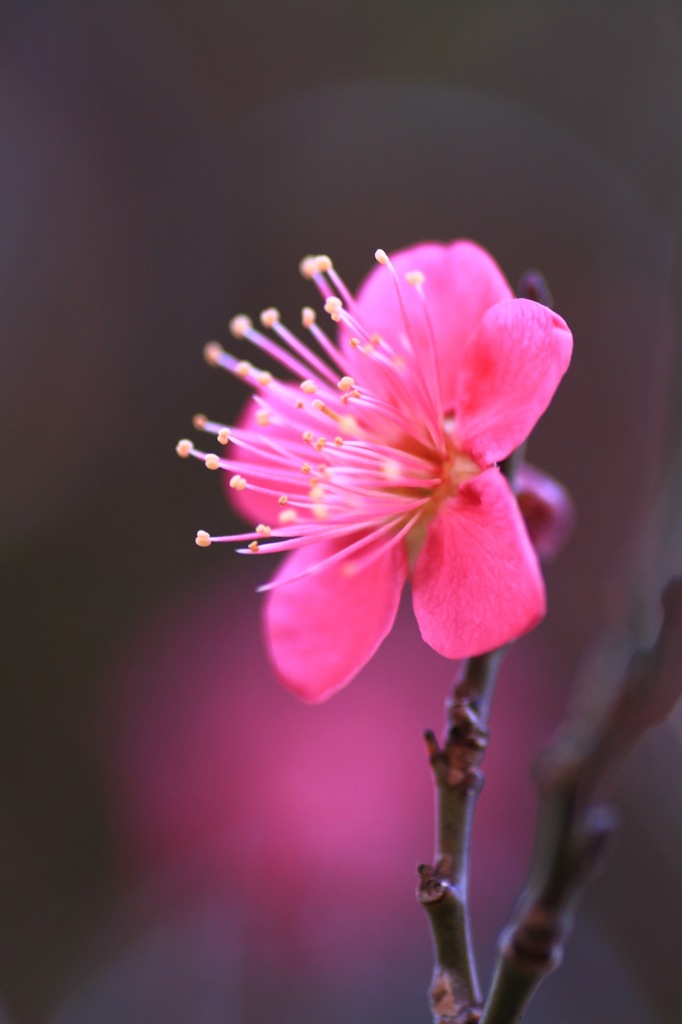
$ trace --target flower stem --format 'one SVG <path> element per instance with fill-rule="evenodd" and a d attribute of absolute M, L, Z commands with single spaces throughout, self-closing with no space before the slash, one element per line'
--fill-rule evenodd
<path fill-rule="evenodd" d="M 480 764 L 488 744 L 488 719 L 494 687 L 504 648 L 472 659 L 463 665 L 448 705 L 448 727 L 442 749 L 431 729 L 424 734 L 437 788 L 437 845 L 435 865 L 420 865 L 418 897 L 428 914 L 432 930 L 436 954 L 436 965 L 430 991 L 431 1008 L 436 1024 L 471 1024 L 480 1018 L 481 993 L 476 970 L 469 916 L 469 864 L 474 811 L 483 780 Z"/>

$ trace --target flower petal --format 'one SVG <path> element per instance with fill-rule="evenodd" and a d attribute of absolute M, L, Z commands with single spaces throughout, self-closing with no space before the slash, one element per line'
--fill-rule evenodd
<path fill-rule="evenodd" d="M 352 573 L 352 559 L 341 561 L 269 592 L 264 609 L 264 626 L 267 646 L 280 681 L 301 699 L 313 703 L 324 701 L 350 681 L 370 659 L 392 627 L 399 604 L 401 591 L 407 577 L 407 561 L 403 543 L 393 545 L 356 573 Z M 339 542 L 325 542 L 304 547 L 290 554 L 279 569 L 276 579 L 294 576 L 337 551 Z M 363 561 L 370 552 L 369 548 L 363 551 Z"/>
<path fill-rule="evenodd" d="M 435 339 L 445 412 L 453 408 L 460 350 L 490 307 L 512 297 L 512 292 L 498 265 L 484 249 L 469 240 L 459 240 L 447 245 L 440 243 L 424 243 L 389 255 L 401 281 L 417 358 L 428 358 L 429 342 L 421 302 L 415 289 L 404 282 L 405 274 L 419 269 L 425 276 L 423 289 Z M 376 266 L 361 285 L 356 299 L 361 321 L 370 333 L 377 333 L 393 341 L 406 332 L 391 273 L 386 267 Z M 342 342 L 357 366 L 358 380 L 369 384 L 382 396 L 385 384 L 381 370 L 348 346 L 349 332 L 341 331 Z"/>
<path fill-rule="evenodd" d="M 478 329 L 461 351 L 456 400 L 456 422 L 457 444 L 481 463 L 489 465 L 507 456 L 525 439 L 547 407 L 570 361 L 572 349 L 572 336 L 564 321 L 545 306 L 527 299 L 517 299 L 498 304 L 486 313 Z"/>
<path fill-rule="evenodd" d="M 552 558 L 563 548 L 572 530 L 574 519 L 574 506 L 568 491 L 561 483 L 530 464 L 524 463 L 521 467 L 517 476 L 515 489 L 518 503 L 533 546 L 541 559 L 548 560 Z"/>
<path fill-rule="evenodd" d="M 429 527 L 424 546 L 416 562 L 413 581 L 413 604 L 423 639 L 440 654 L 452 658 L 470 657 L 502 646 L 536 626 L 545 613 L 545 589 L 537 558 L 528 536 L 516 501 L 505 479 L 497 468 L 487 470 L 460 487 L 456 497 L 446 502 Z"/>

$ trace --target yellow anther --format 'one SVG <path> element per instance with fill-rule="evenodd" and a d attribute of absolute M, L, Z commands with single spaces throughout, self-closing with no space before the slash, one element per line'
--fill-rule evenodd
<path fill-rule="evenodd" d="M 288 500 L 288 496 L 286 495 L 281 495 L 278 499 L 278 501 L 279 505 L 283 507 L 287 504 Z"/>
<path fill-rule="evenodd" d="M 254 540 L 248 544 L 248 547 L 251 552 L 256 553 L 260 550 L 259 547 L 258 541 Z"/>
<path fill-rule="evenodd" d="M 268 371 L 260 371 L 257 375 L 257 379 L 258 383 L 262 386 L 267 386 L 271 383 L 273 379 L 273 375 Z"/>
<path fill-rule="evenodd" d="M 306 379 L 301 382 L 299 386 L 302 391 L 307 394 L 314 394 L 317 390 L 317 386 L 314 381 L 310 379 Z"/>
<path fill-rule="evenodd" d="M 319 273 L 328 273 L 333 267 L 332 260 L 328 256 L 324 255 L 317 255 L 317 269 Z"/>
<path fill-rule="evenodd" d="M 304 408 L 304 403 L 301 399 L 297 399 L 295 406 L 296 409 L 299 410 Z"/>
<path fill-rule="evenodd" d="M 302 325 L 306 328 L 310 328 L 316 321 L 316 311 L 310 307 L 304 307 L 301 312 L 301 319 Z"/>
<path fill-rule="evenodd" d="M 343 308 L 343 304 L 340 298 L 336 296 L 331 296 L 326 299 L 324 306 L 325 311 L 333 317 L 341 312 Z"/>
<path fill-rule="evenodd" d="M 299 265 L 299 271 L 303 277 L 309 280 L 313 278 L 317 272 L 317 257 L 309 255 L 302 259 Z"/>
<path fill-rule="evenodd" d="M 314 441 L 313 446 L 317 452 L 322 451 L 326 445 L 327 439 L 323 437 L 319 437 Z"/>
<path fill-rule="evenodd" d="M 245 360 L 244 360 L 237 363 L 235 367 L 235 374 L 242 379 L 248 377 L 252 371 L 253 367 L 251 363 Z"/>
<path fill-rule="evenodd" d="M 270 415 L 268 410 L 261 408 L 259 408 L 256 412 L 255 420 L 258 425 L 264 427 L 270 425 Z"/>
<path fill-rule="evenodd" d="M 311 403 L 311 407 L 316 411 L 325 411 L 325 403 L 320 399 L 314 399 Z"/>
<path fill-rule="evenodd" d="M 281 315 L 278 309 L 271 307 L 261 311 L 260 318 L 261 324 L 266 328 L 271 328 L 281 319 Z"/>
<path fill-rule="evenodd" d="M 313 505 L 312 510 L 313 514 L 316 519 L 321 521 L 326 519 L 328 516 L 328 509 L 326 505 L 320 503 Z"/>
<path fill-rule="evenodd" d="M 384 265 L 386 265 L 390 262 L 386 253 L 383 249 L 377 249 L 375 253 L 375 258 L 378 263 Z"/>
<path fill-rule="evenodd" d="M 187 439 L 181 439 L 176 446 L 176 452 L 180 457 L 185 458 L 189 457 L 189 456 L 193 450 L 193 443 Z"/>
<path fill-rule="evenodd" d="M 229 321 L 229 329 L 232 335 L 239 339 L 244 337 L 252 327 L 252 320 L 247 316 L 242 314 L 234 317 Z"/>
<path fill-rule="evenodd" d="M 406 273 L 405 278 L 407 283 L 413 286 L 418 286 L 424 283 L 424 274 L 420 271 L 417 270 Z"/>
<path fill-rule="evenodd" d="M 261 536 L 266 538 L 270 536 L 272 531 L 270 526 L 263 524 L 258 524 L 255 529 L 255 532 Z"/>
<path fill-rule="evenodd" d="M 220 360 L 224 354 L 224 349 L 218 342 L 212 341 L 206 344 L 203 349 L 204 358 L 207 363 L 214 366 L 219 364 Z"/>
<path fill-rule="evenodd" d="M 317 483 L 310 488 L 309 496 L 312 501 L 317 503 L 321 501 L 324 496 L 324 490 L 320 484 Z"/>
<path fill-rule="evenodd" d="M 229 484 L 232 489 L 239 491 L 243 491 L 247 487 L 247 482 L 245 478 L 239 474 L 235 474 L 230 480 Z"/>
<path fill-rule="evenodd" d="M 333 444 L 337 447 L 342 447 L 344 442 L 342 437 L 337 435 L 333 440 Z"/>
<path fill-rule="evenodd" d="M 279 513 L 278 517 L 280 525 L 285 525 L 290 524 L 296 521 L 298 517 L 294 509 L 286 509 Z"/>
<path fill-rule="evenodd" d="M 222 445 L 226 445 L 229 441 L 230 433 L 229 428 L 225 427 L 220 429 L 217 435 L 218 442 Z"/>
<path fill-rule="evenodd" d="M 313 441 L 314 435 L 312 431 L 308 430 L 302 433 L 302 438 L 305 442 L 310 443 Z"/>
<path fill-rule="evenodd" d="M 350 376 L 344 376 L 338 381 L 337 386 L 342 392 L 346 392 L 353 388 L 355 384 L 355 380 Z"/>
<path fill-rule="evenodd" d="M 349 343 L 351 347 L 356 349 L 360 347 L 361 343 L 359 339 L 355 337 L 351 337 L 351 338 Z"/>
<path fill-rule="evenodd" d="M 207 419 L 206 415 L 200 414 L 196 414 L 193 418 L 192 422 L 195 429 L 202 430 L 205 426 Z"/>
<path fill-rule="evenodd" d="M 306 462 L 304 462 L 301 466 L 301 472 L 305 474 L 309 474 L 310 473 L 312 468 L 310 464 Z"/>
<path fill-rule="evenodd" d="M 212 470 L 216 470 L 220 467 L 220 462 L 219 458 L 216 454 L 210 453 L 205 456 L 205 465 L 207 469 Z"/>
<path fill-rule="evenodd" d="M 211 539 L 209 534 L 205 531 L 199 530 L 196 535 L 195 542 L 197 546 L 202 547 L 209 547 L 211 544 Z"/>

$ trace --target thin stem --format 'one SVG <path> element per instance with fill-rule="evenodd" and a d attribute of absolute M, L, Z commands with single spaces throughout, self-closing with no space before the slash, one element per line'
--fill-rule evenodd
<path fill-rule="evenodd" d="M 480 767 L 488 742 L 488 719 L 494 688 L 504 649 L 468 660 L 463 666 L 448 706 L 448 728 L 442 749 L 431 729 L 424 734 L 437 788 L 437 843 L 435 865 L 420 865 L 418 897 L 429 915 L 436 953 L 436 965 L 430 991 L 431 1007 L 436 1024 L 472 1024 L 480 1018 L 481 992 L 476 969 L 469 913 L 469 868 L 473 820 L 477 799 L 484 779 Z"/>

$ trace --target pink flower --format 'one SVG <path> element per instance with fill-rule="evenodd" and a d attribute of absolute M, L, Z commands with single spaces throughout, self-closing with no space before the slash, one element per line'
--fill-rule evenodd
<path fill-rule="evenodd" d="M 392 255 L 377 251 L 377 263 L 354 299 L 326 256 L 304 259 L 301 272 L 315 282 L 340 333 L 336 344 L 319 328 L 313 309 L 303 309 L 302 322 L 312 339 L 305 345 L 282 324 L 277 309 L 265 310 L 260 321 L 278 340 L 256 329 L 246 316 L 231 321 L 231 332 L 281 364 L 296 381 L 287 383 L 212 344 L 206 348 L 207 359 L 243 379 L 255 392 L 239 424 L 232 429 L 199 417 L 194 422 L 229 446 L 225 457 L 200 452 L 188 441 L 179 442 L 178 453 L 202 458 L 208 468 L 228 470 L 231 493 L 243 517 L 258 524 L 253 532 L 225 537 L 196 536 L 200 547 L 219 540 L 246 541 L 243 553 L 288 552 L 272 580 L 259 589 L 269 591 L 264 610 L 266 643 L 280 680 L 304 700 L 321 702 L 347 683 L 372 656 L 394 623 L 403 585 L 411 577 L 414 609 L 423 639 L 446 658 L 465 658 L 505 644 L 534 627 L 545 614 L 545 591 L 538 560 L 516 500 L 498 464 L 524 441 L 549 403 L 570 361 L 573 338 L 561 317 L 531 300 L 516 299 L 491 255 L 469 241 L 447 244 L 425 243 Z"/>

